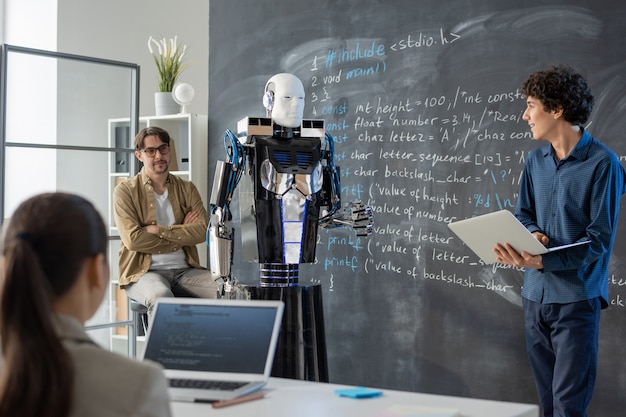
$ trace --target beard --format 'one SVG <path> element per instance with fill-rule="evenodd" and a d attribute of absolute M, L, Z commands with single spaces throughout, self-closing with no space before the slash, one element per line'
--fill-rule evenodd
<path fill-rule="evenodd" d="M 152 170 L 156 173 L 160 174 L 166 172 L 167 172 L 168 168 L 169 165 L 167 161 L 162 160 L 160 161 L 154 162 L 150 165 L 152 165 Z"/>

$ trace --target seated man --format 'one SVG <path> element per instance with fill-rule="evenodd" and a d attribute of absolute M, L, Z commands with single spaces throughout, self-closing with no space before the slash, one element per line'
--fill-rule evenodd
<path fill-rule="evenodd" d="M 169 173 L 170 151 L 170 137 L 167 131 L 158 127 L 148 127 L 141 130 L 135 138 L 135 157 L 144 164 L 138 175 L 119 184 L 114 191 L 114 216 L 122 242 L 119 254 L 119 284 L 126 292 L 129 297 L 146 306 L 150 315 L 157 298 L 177 296 L 216 298 L 222 280 L 200 265 L 196 245 L 205 241 L 207 225 L 207 214 L 197 188 L 190 182 Z"/>

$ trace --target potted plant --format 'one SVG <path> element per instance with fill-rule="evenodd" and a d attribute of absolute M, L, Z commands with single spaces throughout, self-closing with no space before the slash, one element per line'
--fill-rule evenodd
<path fill-rule="evenodd" d="M 155 103 L 156 115 L 180 113 L 180 106 L 172 99 L 172 90 L 179 76 L 189 65 L 183 62 L 187 51 L 187 45 L 178 45 L 177 36 L 169 39 L 163 38 L 159 41 L 150 36 L 148 43 L 148 47 L 156 65 L 159 77 L 158 90 L 155 94 Z"/>

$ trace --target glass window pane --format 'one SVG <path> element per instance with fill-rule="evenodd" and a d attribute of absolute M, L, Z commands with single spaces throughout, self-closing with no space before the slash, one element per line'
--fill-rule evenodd
<path fill-rule="evenodd" d="M 42 192 L 60 191 L 76 193 L 90 200 L 96 207 L 104 218 L 108 222 L 110 188 L 108 174 L 110 152 L 102 151 L 98 152 L 90 151 L 36 148 L 6 147 L 5 179 L 5 218 L 9 218 L 19 204 L 27 198 Z"/>
<path fill-rule="evenodd" d="M 117 182 L 129 176 L 136 168 L 133 152 L 123 152 L 119 148 L 130 149 L 130 139 L 134 134 L 137 109 L 138 65 L 88 57 L 2 45 L 2 73 L 6 80 L 6 88 L 1 91 L 5 114 L 0 114 L 2 131 L 3 156 L 0 160 L 4 181 L 0 186 L 3 202 L 1 206 L 6 221 L 22 201 L 38 193 L 60 191 L 78 194 L 90 200 L 103 217 L 109 232 L 110 283 L 105 297 L 96 314 L 89 320 L 88 325 L 106 325 L 117 319 L 124 319 L 117 306 L 117 298 L 122 299 L 126 295 L 117 289 L 117 259 L 120 242 L 112 225 L 111 193 Z M 91 331 L 96 341 L 106 347 L 112 348 L 116 336 L 121 337 L 124 329 L 105 328 Z M 116 124 L 113 120 L 124 120 L 123 138 L 114 131 Z"/>
<path fill-rule="evenodd" d="M 103 63 L 28 54 L 10 51 L 7 60 L 7 91 L 6 142 L 79 146 L 108 147 L 108 118 L 131 118 L 134 109 L 132 99 L 134 69 L 126 67 L 101 64 Z"/>

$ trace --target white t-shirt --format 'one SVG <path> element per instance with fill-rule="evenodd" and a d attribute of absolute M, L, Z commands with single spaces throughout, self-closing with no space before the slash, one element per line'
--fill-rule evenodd
<path fill-rule="evenodd" d="M 188 268 L 189 266 L 185 259 L 184 251 L 181 248 L 173 253 L 157 254 L 153 254 L 151 258 L 151 269 L 177 269 Z M 160 195 L 155 192 L 154 194 L 156 205 L 156 209 L 157 225 L 166 226 L 174 225 L 175 220 L 171 203 L 168 197 L 168 190 L 166 189 L 164 193 Z"/>

